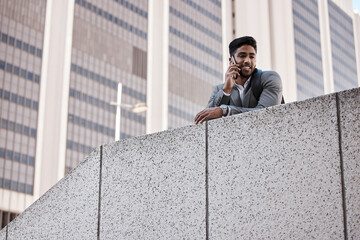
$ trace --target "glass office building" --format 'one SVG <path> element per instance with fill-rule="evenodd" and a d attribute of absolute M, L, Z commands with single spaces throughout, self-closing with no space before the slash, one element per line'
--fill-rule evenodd
<path fill-rule="evenodd" d="M 357 77 L 356 56 L 354 41 L 354 30 L 353 25 L 352 18 L 346 14 L 343 10 L 330 0 L 328 1 L 329 17 L 329 21 L 332 55 L 332 62 L 334 85 L 334 91 L 339 91 L 357 87 L 358 85 Z"/>
<path fill-rule="evenodd" d="M 324 94 L 323 72 L 322 65 L 321 43 L 319 22 L 318 5 L 318 0 L 312 0 L 306 1 L 298 0 L 292 0 L 293 11 L 294 33 L 296 68 L 297 90 L 298 100 L 302 100 L 308 98 L 318 96 Z"/>
<path fill-rule="evenodd" d="M 221 3 L 217 0 L 206 1 L 186 0 L 170 0 L 169 13 L 169 54 L 168 107 L 168 129 L 191 124 L 196 113 L 205 107 L 209 99 L 211 93 L 215 85 L 223 82 L 222 63 L 222 36 L 221 13 Z"/>
<path fill-rule="evenodd" d="M 46 2 L 45 0 L 33 0 L 31 1 L 1 1 L 0 32 L 1 36 L 0 49 L 0 107 L 1 111 L 0 146 L 0 187 L 2 188 L 27 194 L 33 194 L 35 156 L 36 150 L 37 129 L 39 100 L 39 93 L 41 82 L 41 75 L 42 53 L 44 29 Z"/>
<path fill-rule="evenodd" d="M 76 166 L 95 147 L 107 142 L 114 141 L 115 133 L 115 125 L 116 107 L 109 103 L 117 101 L 117 86 L 120 81 L 123 85 L 122 103 L 133 104 L 146 102 L 147 42 L 147 1 L 127 1 L 123 0 L 99 1 L 76 0 L 74 14 L 70 85 L 68 123 L 67 133 L 66 168 L 67 172 Z M 146 114 L 133 112 L 123 107 L 121 123 L 121 139 L 145 134 Z"/>

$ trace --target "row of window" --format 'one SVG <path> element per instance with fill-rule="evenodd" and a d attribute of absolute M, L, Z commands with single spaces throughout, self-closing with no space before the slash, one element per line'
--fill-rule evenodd
<path fill-rule="evenodd" d="M 96 106 L 100 108 L 104 109 L 113 113 L 116 113 L 116 107 L 111 105 L 110 104 L 110 103 L 104 101 L 81 92 L 71 88 L 70 91 L 70 96 Z M 146 124 L 146 118 L 142 117 L 135 113 L 122 109 L 121 112 L 122 116 L 138 122 L 142 124 Z"/>
<path fill-rule="evenodd" d="M 296 46 L 298 46 L 303 49 L 308 53 L 313 56 L 313 57 L 321 62 L 322 62 L 322 56 L 317 54 L 318 53 L 314 52 L 314 49 L 309 48 L 308 45 L 307 45 L 300 41 L 296 38 L 295 37 L 295 42 Z"/>
<path fill-rule="evenodd" d="M 219 7 L 221 7 L 221 2 L 218 0 L 210 0 L 210 1 Z"/>
<path fill-rule="evenodd" d="M 36 129 L 20 124 L 10 121 L 6 119 L 1 119 L 1 128 L 16 132 L 30 137 L 36 138 Z"/>
<path fill-rule="evenodd" d="M 0 188 L 8 189 L 14 191 L 21 192 L 23 193 L 32 195 L 33 193 L 33 185 L 31 185 L 15 181 L 10 180 L 8 179 L 0 178 Z"/>
<path fill-rule="evenodd" d="M 337 48 L 341 50 L 341 52 L 351 59 L 354 63 L 355 61 L 356 63 L 355 50 L 350 53 L 348 50 L 349 48 L 348 46 L 344 47 L 345 46 L 338 43 L 338 42 L 333 40 L 332 38 L 331 41 L 331 45 L 336 47 Z"/>
<path fill-rule="evenodd" d="M 70 92 L 69 94 L 70 96 L 88 103 L 90 104 L 106 110 L 115 113 L 116 111 L 116 107 L 111 105 L 109 103 L 102 100 L 86 94 L 71 88 L 70 87 Z"/>
<path fill-rule="evenodd" d="M 304 1 L 298 0 L 293 0 L 304 9 L 305 9 L 307 13 L 311 14 L 313 16 L 317 19 L 318 19 L 317 5 L 319 5 L 315 2 L 313 2 L 313 5 L 315 6 L 310 7 L 306 6 L 303 2 Z M 296 8 L 293 9 L 296 10 Z"/>
<path fill-rule="evenodd" d="M 300 33 L 309 40 L 313 42 L 315 44 L 320 48 L 321 48 L 321 45 L 319 40 L 314 38 L 314 37 L 310 35 L 294 22 L 294 27 L 295 31 L 296 31 Z"/>
<path fill-rule="evenodd" d="M 301 61 L 302 62 L 308 66 L 308 67 L 312 69 L 320 75 L 322 76 L 323 72 L 322 73 L 322 68 L 321 64 L 320 66 L 313 65 L 315 64 L 312 62 L 310 62 L 297 53 L 295 55 L 297 60 Z"/>
<path fill-rule="evenodd" d="M 333 61 L 333 64 L 336 65 L 342 65 L 345 69 L 341 70 L 348 73 L 350 72 L 354 74 L 356 79 L 357 71 L 355 61 L 350 63 L 344 61 L 344 56 L 339 56 L 336 54 L 332 54 L 332 56 L 335 61 Z"/>
<path fill-rule="evenodd" d="M 83 144 L 78 143 L 70 140 L 67 140 L 67 149 L 70 149 L 75 151 L 80 152 L 87 154 L 91 153 L 94 149 L 93 147 L 87 146 Z"/>
<path fill-rule="evenodd" d="M 183 111 L 177 108 L 170 105 L 169 104 L 168 109 L 169 113 L 173 114 L 184 119 L 189 120 L 187 121 L 192 121 L 194 120 L 194 116 Z"/>
<path fill-rule="evenodd" d="M 101 84 L 109 87 L 113 89 L 117 90 L 118 84 L 118 83 L 103 76 L 102 76 L 82 67 L 72 63 L 71 66 L 71 71 L 72 71 L 78 74 L 95 81 Z M 122 93 L 127 94 L 144 102 L 146 102 L 146 95 L 140 92 L 128 87 L 123 85 L 122 89 Z"/>
<path fill-rule="evenodd" d="M 300 76 L 309 81 L 310 81 L 320 89 L 322 90 L 321 94 L 323 94 L 323 88 L 324 90 L 323 83 L 322 79 L 317 79 L 319 78 L 314 79 L 314 77 L 309 75 L 300 69 L 297 68 L 296 70 L 296 74 Z"/>
<path fill-rule="evenodd" d="M 38 102 L 24 97 L 8 91 L 1 89 L 0 90 L 0 98 L 16 103 L 25 107 L 31 108 L 35 110 L 38 110 Z"/>
<path fill-rule="evenodd" d="M 351 35 L 343 36 L 345 35 L 344 33 L 340 33 L 337 29 L 332 26 L 331 21 L 330 24 L 330 32 L 331 34 L 335 34 L 338 37 L 343 41 L 347 44 L 346 45 L 347 49 L 351 49 L 351 50 L 355 51 L 355 48 L 353 40 L 353 35 Z M 333 37 L 330 38 L 333 39 Z M 352 40 L 349 40 L 350 39 Z"/>
<path fill-rule="evenodd" d="M 13 151 L 8 149 L 0 148 L 0 158 L 6 159 L 9 160 L 14 161 L 25 164 L 29 165 L 34 166 L 35 160 L 36 159 L 32 156 Z"/>
<path fill-rule="evenodd" d="M 221 55 L 197 41 L 185 34 L 176 29 L 171 26 L 169 28 L 170 33 L 172 33 L 182 39 L 183 39 L 191 44 L 205 52 L 214 57 L 220 60 L 222 60 L 222 55 Z"/>
<path fill-rule="evenodd" d="M 319 26 L 318 24 L 314 24 L 314 23 L 310 21 L 306 18 L 300 13 L 295 9 L 293 11 L 294 16 L 298 17 L 299 18 L 306 24 L 316 32 L 319 32 L 320 31 Z"/>
<path fill-rule="evenodd" d="M 212 20 L 219 24 L 221 24 L 221 19 L 217 17 L 213 14 L 208 11 L 191 0 L 181 0 L 184 2 L 194 8 L 199 12 L 203 14 Z"/>
<path fill-rule="evenodd" d="M 107 20 L 112 22 L 121 27 L 141 37 L 142 38 L 147 39 L 147 33 L 135 27 L 121 19 L 118 19 L 120 18 L 114 16 L 106 11 L 101 9 L 90 3 L 84 0 L 76 0 L 76 3 L 83 7 L 84 7 L 96 14 L 97 14 L 102 17 L 103 17 Z"/>
<path fill-rule="evenodd" d="M 3 33 L 0 32 L 1 37 L 1 41 L 5 43 L 15 47 L 23 50 L 31 54 L 41 58 L 42 56 L 42 50 L 34 46 L 20 40 L 14 37 L 7 34 Z"/>
<path fill-rule="evenodd" d="M 353 36 L 353 24 L 352 19 L 335 4 L 331 1 L 329 1 L 329 15 L 330 19 L 337 23 L 341 28 Z M 336 13 L 340 14 L 342 19 L 339 18 L 341 17 L 335 16 L 335 12 Z M 346 24 L 347 22 L 347 26 Z"/>
<path fill-rule="evenodd" d="M 352 76 L 348 74 L 349 73 L 342 68 L 339 68 L 338 65 L 334 64 L 334 61 L 333 63 L 333 70 L 334 74 L 337 73 L 342 77 L 342 80 L 338 79 L 337 80 L 334 76 L 334 81 L 341 81 L 350 83 L 351 84 L 347 87 L 342 89 L 343 90 L 348 89 L 352 87 L 357 87 L 357 75 L 356 73 L 353 75 Z"/>
<path fill-rule="evenodd" d="M 82 126 L 86 128 L 91 129 L 98 132 L 105 134 L 109 136 L 115 136 L 115 130 L 99 124 L 79 117 L 72 114 L 68 114 L 68 121 L 77 125 Z"/>
<path fill-rule="evenodd" d="M 131 111 L 125 110 L 126 109 L 121 109 L 121 116 L 135 121 L 140 123 L 144 125 L 146 124 L 146 118 L 139 115 L 138 114 Z"/>
<path fill-rule="evenodd" d="M 185 15 L 174 8 L 170 6 L 170 13 L 178 17 L 184 21 L 192 25 L 207 35 L 221 43 L 222 43 L 222 38 L 221 36 L 216 34 L 210 30 L 206 28 L 194 20 Z"/>
<path fill-rule="evenodd" d="M 130 10 L 134 12 L 147 19 L 148 15 L 149 14 L 145 11 L 141 9 L 136 6 L 125 0 L 113 0 L 116 2 L 124 6 Z"/>
<path fill-rule="evenodd" d="M 222 74 L 214 69 L 200 62 L 184 53 L 170 46 L 169 47 L 169 52 L 179 57 L 197 67 L 219 78 L 222 78 Z"/>
<path fill-rule="evenodd" d="M 40 82 L 40 76 L 31 72 L 14 65 L 7 63 L 4 61 L 0 60 L 0 69 L 3 70 L 8 71 L 6 72 L 12 73 L 18 76 L 33 82 L 38 83 Z"/>

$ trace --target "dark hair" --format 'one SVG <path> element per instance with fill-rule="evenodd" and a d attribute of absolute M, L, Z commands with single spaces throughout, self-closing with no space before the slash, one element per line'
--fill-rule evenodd
<path fill-rule="evenodd" d="M 230 56 L 232 56 L 238 48 L 239 48 L 244 45 L 248 45 L 252 46 L 255 50 L 256 54 L 257 52 L 257 45 L 256 41 L 253 37 L 249 36 L 245 36 L 243 37 L 237 38 L 232 41 L 229 45 L 229 52 Z"/>

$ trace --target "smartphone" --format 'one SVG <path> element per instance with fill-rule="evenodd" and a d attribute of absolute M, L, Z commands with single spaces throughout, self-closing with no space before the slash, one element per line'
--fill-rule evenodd
<path fill-rule="evenodd" d="M 231 64 L 237 64 L 235 59 L 234 56 L 231 56 Z"/>

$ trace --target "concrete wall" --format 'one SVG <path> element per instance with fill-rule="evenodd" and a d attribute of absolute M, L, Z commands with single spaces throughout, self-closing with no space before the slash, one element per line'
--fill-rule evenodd
<path fill-rule="evenodd" d="M 211 121 L 199 126 L 190 126 L 129 139 L 103 146 L 94 151 L 88 158 L 0 232 L 0 239 L 181 239 L 308 239 L 312 238 L 331 239 L 360 239 L 360 233 L 360 128 L 360 88 L 257 111 Z"/>

